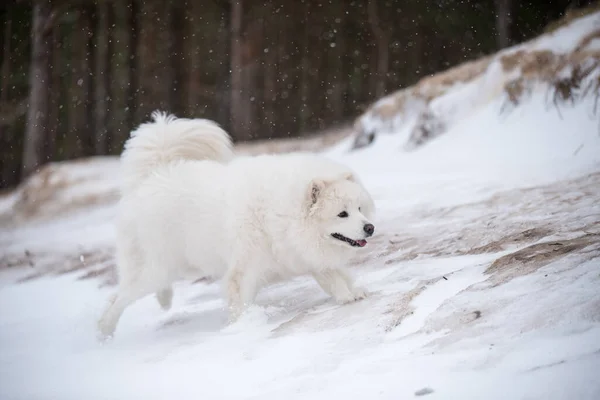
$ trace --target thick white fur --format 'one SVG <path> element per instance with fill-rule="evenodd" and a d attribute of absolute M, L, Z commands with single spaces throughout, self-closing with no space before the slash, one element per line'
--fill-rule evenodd
<path fill-rule="evenodd" d="M 230 312 L 230 321 L 234 321 L 254 299 L 260 287 L 273 281 L 310 273 L 323 289 L 341 304 L 363 298 L 366 294 L 364 290 L 355 286 L 344 266 L 357 249 L 331 236 L 336 232 L 355 240 L 367 238 L 364 228 L 374 213 L 373 201 L 353 171 L 340 164 L 316 155 L 304 154 L 267 155 L 234 159 L 229 136 L 213 121 L 198 119 L 181 119 L 155 112 L 152 122 L 143 124 L 133 133 L 122 156 L 123 190 L 117 225 L 117 258 L 119 285 L 98 325 L 102 335 L 112 335 L 125 308 L 142 297 L 155 292 L 161 307 L 170 308 L 173 293 L 171 285 L 175 280 L 210 276 L 224 279 L 224 286 Z M 343 210 L 349 214 L 347 218 L 337 217 Z"/>

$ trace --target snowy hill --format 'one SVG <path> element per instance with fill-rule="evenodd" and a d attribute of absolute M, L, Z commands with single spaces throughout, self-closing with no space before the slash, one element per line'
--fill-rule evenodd
<path fill-rule="evenodd" d="M 498 66 L 500 55 L 545 48 L 565 55 L 600 27 L 600 13 L 577 20 L 552 34 L 482 61 L 472 79 L 445 84 L 444 73 L 423 86 L 440 93 L 420 103 L 414 95 L 385 114 L 376 110 L 396 98 L 385 98 L 359 121 L 375 140 L 353 152 L 353 138 L 346 139 L 324 153 L 357 169 L 377 202 L 377 234 L 352 265 L 352 271 L 371 294 L 366 300 L 339 307 L 308 277 L 274 285 L 259 292 L 258 303 L 237 323 L 228 327 L 219 282 L 202 281 L 176 285 L 173 310 L 163 313 L 151 296 L 127 309 L 113 341 L 103 345 L 96 340 L 95 324 L 114 285 L 114 220 L 118 172 L 117 160 L 101 158 L 51 166 L 12 194 L 0 198 L 0 399 L 371 399 L 408 399 L 422 396 L 433 399 L 600 399 L 600 134 L 594 94 L 585 94 L 556 106 L 548 102 L 548 83 L 533 80 L 527 95 L 506 112 L 506 84 L 524 73 L 506 72 Z M 415 131 L 426 109 L 445 127 L 419 143 Z M 595 68 L 581 82 L 582 89 L 599 76 Z M 586 49 L 597 48 L 598 40 L 589 40 Z"/>
<path fill-rule="evenodd" d="M 596 104 L 588 111 L 598 116 L 597 102 L 600 91 L 600 29 L 597 13 L 592 13 L 531 41 L 502 51 L 494 55 L 460 65 L 445 72 L 423 79 L 414 86 L 404 89 L 385 97 L 374 104 L 356 122 L 355 127 L 358 133 L 353 147 L 366 147 L 383 134 L 403 134 L 400 149 L 411 150 L 442 134 L 449 133 L 460 123 L 487 108 L 493 107 L 496 114 L 508 115 L 522 104 L 539 101 L 542 94 L 544 104 L 559 113 L 562 107 L 567 107 L 586 99 L 593 98 Z"/>

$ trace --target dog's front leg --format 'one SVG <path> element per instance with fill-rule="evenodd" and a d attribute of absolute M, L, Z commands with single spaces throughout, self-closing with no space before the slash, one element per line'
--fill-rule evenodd
<path fill-rule="evenodd" d="M 362 288 L 354 286 L 353 281 L 349 274 L 344 269 L 327 269 L 319 272 L 314 272 L 313 276 L 324 291 L 333 297 L 340 304 L 344 304 L 365 298 L 367 296 L 367 292 Z"/>

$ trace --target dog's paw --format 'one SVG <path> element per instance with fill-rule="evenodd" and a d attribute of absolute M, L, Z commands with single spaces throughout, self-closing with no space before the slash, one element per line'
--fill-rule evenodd
<path fill-rule="evenodd" d="M 111 333 L 109 334 L 99 331 L 97 331 L 96 334 L 96 338 L 99 343 L 105 345 L 109 343 L 113 340 L 113 336 L 115 336 Z"/>
<path fill-rule="evenodd" d="M 353 289 L 353 293 L 354 299 L 355 301 L 364 299 L 364 298 L 368 297 L 369 294 L 367 290 L 361 287 L 357 287 Z"/>
<path fill-rule="evenodd" d="M 350 292 L 342 296 L 337 296 L 335 301 L 339 304 L 345 304 L 361 300 L 367 297 L 368 293 L 365 289 L 358 287 L 356 287 Z"/>
<path fill-rule="evenodd" d="M 98 322 L 96 327 L 97 329 L 96 335 L 98 340 L 103 341 L 101 342 L 106 342 L 111 340 L 114 334 L 116 326 L 114 323 L 111 323 L 103 318 Z"/>
<path fill-rule="evenodd" d="M 227 326 L 232 325 L 236 323 L 240 318 L 242 315 L 244 310 L 242 307 L 238 306 L 230 306 L 228 307 Z"/>

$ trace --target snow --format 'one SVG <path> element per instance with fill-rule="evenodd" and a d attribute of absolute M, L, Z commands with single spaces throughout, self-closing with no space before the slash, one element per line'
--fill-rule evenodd
<path fill-rule="evenodd" d="M 302 277 L 262 289 L 255 304 L 238 322 L 228 327 L 220 282 L 177 283 L 172 310 L 164 313 L 151 295 L 126 310 L 112 342 L 98 342 L 95 324 L 114 288 L 100 285 L 101 277 L 83 277 L 110 264 L 111 259 L 97 258 L 97 253 L 113 254 L 115 199 L 100 196 L 104 201 L 73 209 L 51 205 L 56 215 L 22 220 L 18 225 L 0 224 L 0 399 L 328 399 L 405 399 L 423 396 L 434 399 L 600 399 L 600 206 L 600 133 L 592 98 L 557 110 L 548 106 L 544 90 L 535 90 L 530 100 L 508 113 L 502 113 L 502 98 L 493 98 L 456 117 L 448 132 L 411 152 L 400 152 L 410 126 L 401 126 L 392 135 L 380 135 L 370 147 L 349 153 L 349 139 L 324 153 L 355 168 L 375 198 L 378 209 L 377 234 L 350 269 L 370 294 L 365 300 L 338 307 L 310 278 Z M 115 160 L 65 165 L 61 172 L 70 185 L 47 202 L 61 202 L 70 197 L 114 191 L 118 177 Z M 18 199 L 10 195 L 0 200 L 0 222 Z M 464 87 L 448 93 L 456 99 L 464 95 Z"/>
<path fill-rule="evenodd" d="M 549 108 L 562 108 L 567 101 L 554 101 L 553 84 L 560 79 L 568 81 L 575 76 L 575 66 L 581 71 L 594 67 L 591 73 L 574 85 L 580 87 L 573 89 L 573 98 L 578 100 L 584 96 L 588 100 L 587 113 L 598 116 L 597 102 L 589 102 L 594 98 L 600 72 L 598 55 L 593 52 L 595 42 L 588 43 L 589 38 L 597 36 L 600 29 L 600 11 L 574 21 L 563 27 L 523 44 L 511 47 L 491 56 L 488 61 L 483 60 L 467 63 L 445 75 L 443 79 L 425 79 L 413 86 L 391 94 L 373 104 L 355 123 L 360 133 L 354 145 L 361 146 L 368 144 L 368 137 L 373 136 L 378 140 L 390 134 L 397 137 L 393 147 L 398 151 L 409 151 L 441 135 L 445 135 L 463 121 L 472 122 L 471 114 L 480 114 L 483 109 L 497 113 L 508 114 L 515 111 L 507 88 L 513 87 L 516 93 L 522 91 L 521 95 L 513 94 L 521 105 L 532 102 L 536 106 L 540 104 L 539 97 L 544 96 L 545 106 Z M 497 106 L 489 108 L 490 103 L 500 103 L 500 112 Z M 558 110 L 558 117 L 563 110 Z"/>
<path fill-rule="evenodd" d="M 548 34 L 542 36 L 527 45 L 531 50 L 551 50 L 558 53 L 565 53 L 571 51 L 585 35 L 594 30 L 600 28 L 600 13 L 596 12 L 589 15 L 579 18 L 568 24 Z M 516 46 L 518 48 L 525 46 Z"/>
<path fill-rule="evenodd" d="M 6 215 L 11 212 L 11 210 L 14 206 L 17 201 L 18 197 L 16 193 L 12 192 L 4 195 L 0 195 L 0 215 Z"/>
<path fill-rule="evenodd" d="M 360 151 L 347 153 L 352 144 L 349 140 L 342 143 L 332 150 L 333 157 L 356 165 L 372 190 L 388 187 L 391 179 L 410 196 L 403 196 L 399 199 L 389 196 L 395 205 L 422 204 L 445 206 L 473 200 L 490 194 L 486 188 L 510 188 L 544 184 L 581 175 L 597 169 L 600 162 L 600 127 L 597 116 L 590 112 L 594 106 L 594 99 L 589 97 L 576 106 L 562 106 L 559 113 L 545 102 L 545 90 L 540 90 L 532 94 L 531 100 L 507 114 L 501 113 L 502 99 L 496 99 L 458 121 L 444 134 L 415 151 L 401 151 L 401 147 L 412 127 L 406 126 L 391 135 L 379 135 L 372 145 Z M 445 193 L 443 197 L 430 189 L 436 186 Z"/>

